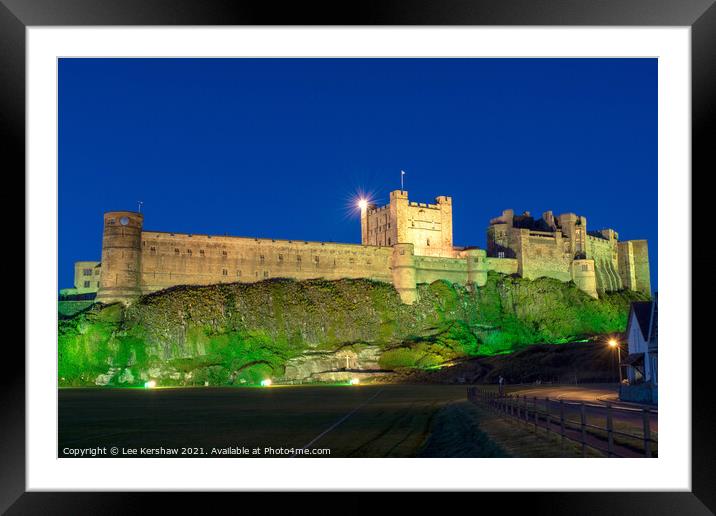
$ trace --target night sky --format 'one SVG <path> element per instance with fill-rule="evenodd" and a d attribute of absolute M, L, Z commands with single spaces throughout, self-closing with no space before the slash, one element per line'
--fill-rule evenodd
<path fill-rule="evenodd" d="M 454 198 L 454 244 L 485 246 L 487 222 L 508 208 L 538 216 L 544 211 L 574 212 L 587 217 L 589 231 L 612 226 L 623 239 L 649 239 L 653 291 L 657 285 L 657 59 L 60 59 L 59 70 L 59 288 L 72 287 L 74 260 L 100 260 L 103 211 L 137 209 L 137 200 L 144 201 L 145 230 L 360 243 L 360 222 L 354 207 L 357 191 L 369 192 L 377 204 L 387 203 L 389 191 L 400 188 L 400 170 L 406 170 L 405 187 L 412 201 L 432 202 L 438 194 Z"/>

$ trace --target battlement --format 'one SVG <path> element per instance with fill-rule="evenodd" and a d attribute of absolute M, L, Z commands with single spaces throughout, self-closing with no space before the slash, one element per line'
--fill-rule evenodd
<path fill-rule="evenodd" d="M 372 249 L 371 246 L 360 244 L 354 244 L 325 241 L 311 241 L 269 238 L 227 235 L 194 234 L 182 233 L 178 233 L 149 230 L 142 231 L 142 238 L 144 242 L 154 239 L 170 239 L 176 242 L 182 242 L 189 245 L 211 240 L 215 244 L 226 243 L 230 244 L 241 243 L 253 243 L 257 245 L 271 245 L 275 244 L 282 245 L 332 246 L 345 247 L 346 249 L 358 247 L 364 248 L 368 250 Z"/>

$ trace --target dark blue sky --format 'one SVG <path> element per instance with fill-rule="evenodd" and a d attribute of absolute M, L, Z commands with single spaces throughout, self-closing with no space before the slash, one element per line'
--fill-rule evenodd
<path fill-rule="evenodd" d="M 649 239 L 653 289 L 657 288 L 657 59 L 60 59 L 59 70 L 59 287 L 71 287 L 74 260 L 100 260 L 103 211 L 136 209 L 138 200 L 144 200 L 145 228 L 153 230 L 347 242 L 360 242 L 359 218 L 350 209 L 357 190 L 371 191 L 378 204 L 387 202 L 389 191 L 400 188 L 400 169 L 406 170 L 406 187 L 412 200 L 426 202 L 441 194 L 454 197 L 454 244 L 484 246 L 487 222 L 508 207 L 538 215 L 547 210 L 585 214 L 589 229 L 613 227 L 623 239 Z"/>

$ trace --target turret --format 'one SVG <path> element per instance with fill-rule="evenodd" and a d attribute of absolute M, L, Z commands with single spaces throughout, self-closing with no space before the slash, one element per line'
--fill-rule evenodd
<path fill-rule="evenodd" d="M 143 215 L 139 213 L 126 211 L 104 213 L 104 228 L 103 233 L 100 286 L 96 299 L 100 302 L 105 303 L 121 302 L 128 303 L 141 295 L 140 283 L 141 263 L 141 238 L 143 222 Z"/>
<path fill-rule="evenodd" d="M 392 282 L 399 294 L 403 303 L 412 304 L 417 300 L 416 277 L 416 270 L 413 244 L 407 243 L 393 245 L 392 262 Z"/>
<path fill-rule="evenodd" d="M 485 285 L 487 281 L 487 270 L 486 251 L 482 249 L 473 248 L 475 249 L 467 249 L 463 251 L 465 258 L 467 261 L 467 279 L 468 283 L 478 287 L 481 287 Z"/>
<path fill-rule="evenodd" d="M 596 279 L 595 264 L 593 259 L 577 259 L 572 262 L 572 278 L 575 284 L 578 288 L 594 298 L 598 298 Z"/>

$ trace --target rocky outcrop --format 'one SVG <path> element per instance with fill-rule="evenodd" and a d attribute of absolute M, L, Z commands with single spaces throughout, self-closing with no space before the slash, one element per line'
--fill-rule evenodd
<path fill-rule="evenodd" d="M 98 304 L 74 316 L 59 321 L 59 375 L 61 385 L 140 385 L 151 379 L 161 385 L 253 385 L 269 378 L 276 382 L 341 381 L 352 378 L 380 378 L 384 371 L 435 368 L 460 358 L 508 352 L 530 343 L 570 341 L 581 335 L 624 331 L 630 300 L 643 299 L 643 295 L 628 290 L 609 294 L 595 301 L 572 284 L 544 278 L 531 280 L 491 273 L 484 288 L 468 289 L 441 281 L 418 286 L 419 302 L 405 306 L 392 285 L 368 280 L 309 281 L 271 280 L 250 284 L 227 284 L 199 287 L 177 287 L 143 297 L 131 306 Z"/>
<path fill-rule="evenodd" d="M 285 371 L 280 381 L 291 383 L 309 381 L 347 381 L 354 378 L 359 379 L 365 379 L 380 376 L 375 373 L 382 373 L 379 364 L 379 360 L 383 350 L 378 346 L 365 345 L 356 347 L 352 346 L 331 352 L 319 351 L 309 351 L 287 361 L 285 365 Z"/>

